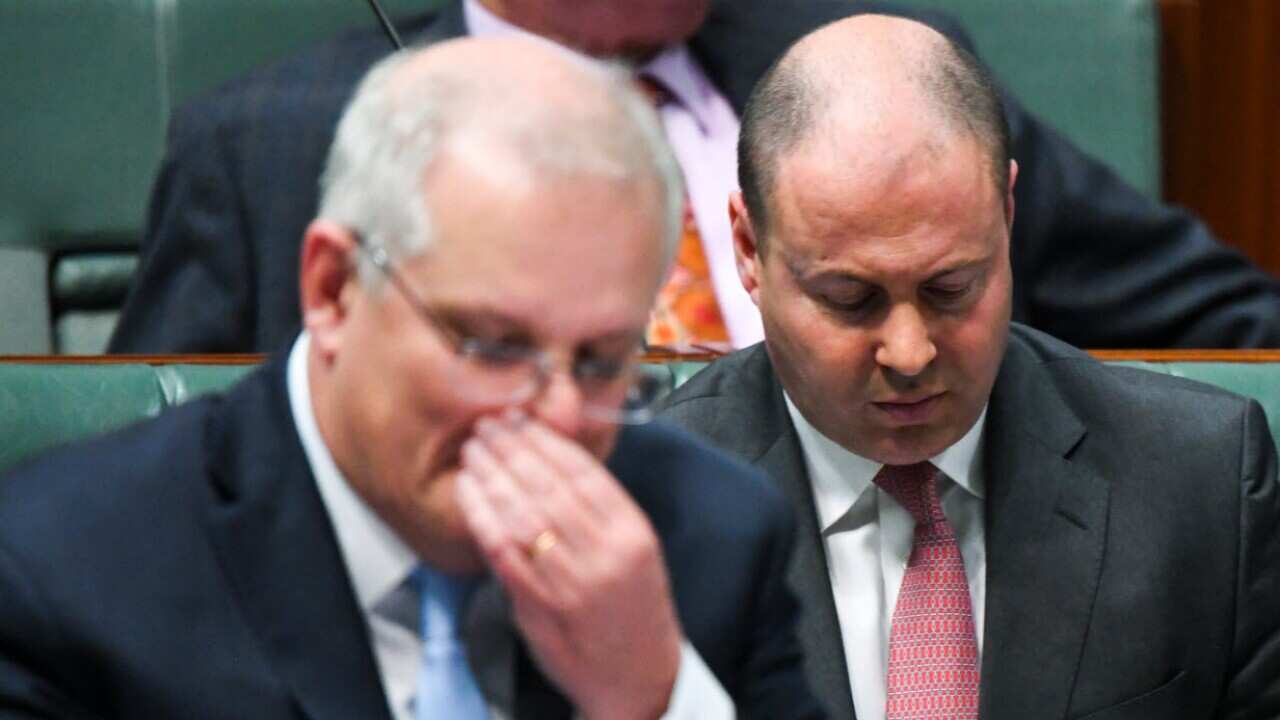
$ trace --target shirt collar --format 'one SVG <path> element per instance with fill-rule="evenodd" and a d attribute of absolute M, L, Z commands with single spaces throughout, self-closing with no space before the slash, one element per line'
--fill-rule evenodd
<path fill-rule="evenodd" d="M 857 455 L 819 432 L 803 415 L 784 391 L 785 402 L 798 436 L 808 467 L 821 528 L 825 531 L 844 516 L 873 484 L 873 480 L 883 464 Z M 946 477 L 977 498 L 985 498 L 985 486 L 981 473 L 982 438 L 985 430 L 986 405 L 976 421 L 962 438 L 930 460 Z"/>
<path fill-rule="evenodd" d="M 350 486 L 339 470 L 320 432 L 315 418 L 308 378 L 309 335 L 304 331 L 299 335 L 289 354 L 287 369 L 287 387 L 291 410 L 299 437 L 322 500 L 334 529 L 341 554 L 361 608 L 369 613 L 405 581 L 418 564 L 417 556 L 381 519 Z"/>
<path fill-rule="evenodd" d="M 676 103 L 688 110 L 698 124 L 701 131 L 706 134 L 712 122 L 713 102 L 716 96 L 714 87 L 693 57 L 684 43 L 667 47 L 638 69 L 637 73 L 648 75 L 661 84 L 671 95 Z M 530 32 L 496 15 L 476 0 L 466 0 L 463 5 L 465 22 L 470 36 L 516 36 L 533 39 L 556 46 L 581 59 L 599 63 L 597 59 Z"/>

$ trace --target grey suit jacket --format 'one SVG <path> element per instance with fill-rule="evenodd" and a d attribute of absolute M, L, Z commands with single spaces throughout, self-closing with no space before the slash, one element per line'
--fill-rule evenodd
<path fill-rule="evenodd" d="M 1106 366 L 1048 336 L 1015 324 L 990 401 L 985 443 L 987 592 L 980 709 L 983 720 L 1280 718 L 1280 506 L 1275 449 L 1258 403 L 1205 385 L 1128 368 Z M 792 500 L 800 521 L 790 580 L 807 607 L 800 629 L 812 685 L 837 718 L 854 716 L 846 664 L 806 464 L 765 347 L 759 344 L 712 364 L 671 396 L 664 415 L 768 472 Z"/>

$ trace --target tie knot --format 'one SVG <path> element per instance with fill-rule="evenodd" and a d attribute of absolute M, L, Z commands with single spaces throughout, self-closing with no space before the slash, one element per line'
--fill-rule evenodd
<path fill-rule="evenodd" d="M 465 610 L 477 582 L 475 577 L 448 574 L 422 564 L 415 572 L 415 577 L 421 596 L 422 611 L 421 620 L 422 624 L 421 633 L 425 640 L 457 637 L 459 633 L 460 618 Z"/>
<path fill-rule="evenodd" d="M 938 496 L 936 480 L 937 468 L 929 461 L 906 465 L 884 465 L 873 481 L 910 513 L 918 525 L 930 525 L 944 519 Z"/>
<path fill-rule="evenodd" d="M 636 87 L 642 95 L 649 100 L 653 107 L 658 108 L 672 101 L 673 95 L 665 84 L 648 73 L 636 75 L 635 80 Z"/>

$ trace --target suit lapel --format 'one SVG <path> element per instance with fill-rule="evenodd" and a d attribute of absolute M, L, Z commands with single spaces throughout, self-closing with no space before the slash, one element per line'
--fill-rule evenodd
<path fill-rule="evenodd" d="M 788 577 L 793 590 L 801 601 L 804 608 L 797 631 L 805 651 L 806 674 L 813 689 L 834 717 L 854 718 L 849 676 L 830 580 L 827 558 L 818 523 L 817 512 L 799 441 L 786 410 L 781 386 L 773 375 L 762 347 L 755 373 L 765 373 L 769 392 L 761 396 L 762 405 L 750 416 L 764 419 L 760 441 L 765 449 L 754 464 L 776 481 L 789 500 L 797 521 L 797 535 Z"/>
<path fill-rule="evenodd" d="M 391 717 L 374 661 L 364 619 L 347 576 L 332 529 L 298 439 L 285 392 L 284 363 L 278 360 L 234 389 L 206 428 L 207 466 L 210 470 L 212 495 L 206 518 L 209 535 L 230 588 L 267 659 L 308 716 L 317 720 Z"/>
<path fill-rule="evenodd" d="M 986 525 L 987 585 L 980 716 L 987 720 L 1033 717 L 1058 718 L 1066 715 L 1091 614 L 1105 547 L 1109 485 L 1090 468 L 1071 461 L 1071 454 L 1087 432 L 1031 354 L 1014 334 L 989 405 L 985 469 L 987 488 Z"/>

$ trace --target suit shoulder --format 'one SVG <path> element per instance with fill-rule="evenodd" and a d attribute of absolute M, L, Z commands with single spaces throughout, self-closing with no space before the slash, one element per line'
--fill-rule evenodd
<path fill-rule="evenodd" d="M 0 551 L 7 559 L 0 583 L 8 587 L 27 587 L 41 596 L 41 601 L 75 615 L 84 587 L 111 587 L 123 577 L 169 574 L 174 568 L 199 562 L 204 547 L 200 509 L 210 486 L 204 480 L 203 422 L 218 401 L 202 400 L 173 409 L 151 420 L 52 452 L 0 478 Z M 126 588 L 112 591 L 109 603 L 132 597 L 134 603 L 150 584 L 125 582 Z"/>
<path fill-rule="evenodd" d="M 713 361 L 665 398 L 661 407 L 663 415 L 668 417 L 679 416 L 687 412 L 689 404 L 704 407 L 708 404 L 735 405 L 740 402 L 770 391 L 772 373 L 764 343 L 760 343 Z"/>
<path fill-rule="evenodd" d="M 690 430 L 736 457 L 753 463 L 765 448 L 761 444 L 777 437 L 786 421 L 781 389 L 777 382 L 765 346 L 760 344 L 716 360 L 671 394 L 663 403 L 660 414 L 663 419 Z"/>
<path fill-rule="evenodd" d="M 1123 433 L 1159 427 L 1166 443 L 1177 442 L 1179 438 L 1204 442 L 1241 422 L 1257 403 L 1251 399 L 1207 383 L 1135 367 L 1103 363 L 1083 352 L 1041 332 L 1015 325 L 1010 342 L 1010 352 L 1031 357 L 1042 372 L 1032 372 L 1018 380 L 1023 383 L 1047 380 L 1057 386 L 1060 394 L 1082 418 L 1099 420 Z"/>
<path fill-rule="evenodd" d="M 138 504 L 150 505 L 180 489 L 203 462 L 203 431 L 206 419 L 221 399 L 202 399 L 164 412 L 159 416 L 101 436 L 76 442 L 35 457 L 0 477 L 0 534 L 21 535 L 23 525 L 35 532 L 34 524 L 47 521 L 70 522 L 69 514 L 82 519 L 96 514 L 105 519 L 127 517 Z"/>

